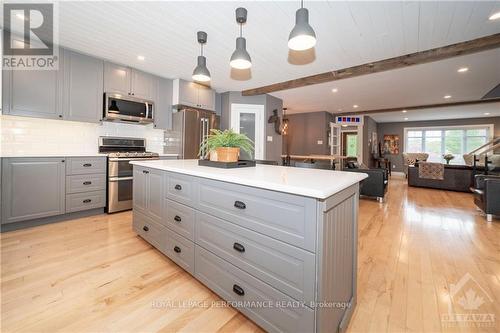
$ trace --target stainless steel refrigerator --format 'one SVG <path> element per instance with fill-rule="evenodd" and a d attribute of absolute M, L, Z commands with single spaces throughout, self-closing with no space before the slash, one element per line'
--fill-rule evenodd
<path fill-rule="evenodd" d="M 183 109 L 172 114 L 172 130 L 165 131 L 165 153 L 174 153 L 179 154 L 179 159 L 197 159 L 198 157 L 200 145 L 204 138 L 209 134 L 211 129 L 220 129 L 220 117 L 213 112 L 209 111 L 193 109 Z"/>

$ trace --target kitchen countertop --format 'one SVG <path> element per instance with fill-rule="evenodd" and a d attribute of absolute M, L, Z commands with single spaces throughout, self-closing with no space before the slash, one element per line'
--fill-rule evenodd
<path fill-rule="evenodd" d="M 48 157 L 105 157 L 108 155 L 104 153 L 103 154 L 99 153 L 66 153 L 68 154 L 60 153 L 15 153 L 13 154 L 1 154 L 0 157 L 6 158 L 19 157 L 41 157 L 39 158 Z M 161 153 L 158 157 L 176 157 L 179 155 L 177 154 L 165 154 Z"/>
<path fill-rule="evenodd" d="M 198 160 L 151 160 L 149 161 L 130 161 L 131 164 L 145 167 L 216 180 L 259 188 L 321 199 L 325 199 L 337 193 L 350 186 L 355 184 L 368 177 L 365 173 L 346 172 L 329 170 L 298 168 L 281 166 L 261 165 L 260 166 L 235 169 L 224 169 L 202 166 L 198 166 Z"/>

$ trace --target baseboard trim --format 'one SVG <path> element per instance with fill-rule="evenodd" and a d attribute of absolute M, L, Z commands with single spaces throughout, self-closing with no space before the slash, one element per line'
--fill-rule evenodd
<path fill-rule="evenodd" d="M 34 227 L 47 224 L 61 222 L 69 220 L 81 218 L 100 214 L 104 214 L 104 208 L 98 208 L 94 209 L 66 214 L 37 219 L 25 221 L 3 224 L 0 227 L 0 232 L 7 232 L 22 229 Z"/>
<path fill-rule="evenodd" d="M 391 174 L 393 176 L 400 176 L 405 177 L 405 173 L 403 172 L 392 171 Z"/>

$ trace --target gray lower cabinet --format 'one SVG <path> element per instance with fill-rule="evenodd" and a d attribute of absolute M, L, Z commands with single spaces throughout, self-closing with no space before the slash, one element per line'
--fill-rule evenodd
<path fill-rule="evenodd" d="M 134 167 L 133 194 L 133 203 L 134 209 L 156 221 L 162 221 L 163 192 L 164 188 L 163 181 L 163 173 L 159 170 L 140 168 Z"/>
<path fill-rule="evenodd" d="M 324 200 L 260 189 L 134 165 L 134 229 L 139 235 L 249 318 L 269 332 L 345 332 L 356 303 L 357 237 L 357 217 L 359 186 L 354 185 Z M 163 199 L 162 211 L 157 206 L 153 195 Z M 161 183 L 163 189 L 153 186 L 154 182 Z"/>
<path fill-rule="evenodd" d="M 65 161 L 64 157 L 57 158 L 2 158 L 2 224 L 22 221 L 51 216 L 65 214 Z"/>
<path fill-rule="evenodd" d="M 103 105 L 103 61 L 99 59 L 70 51 L 64 51 L 64 73 L 63 118 L 67 120 L 87 122 L 100 122 L 102 119 Z"/>
<path fill-rule="evenodd" d="M 2 190 L 1 201 L 2 213 L 1 220 L 2 224 L 26 221 L 80 211 L 106 207 L 106 174 L 105 157 L 53 157 L 47 158 L 37 157 L 35 158 L 2 158 L 2 169 L 1 176 Z"/>
<path fill-rule="evenodd" d="M 3 92 L 2 102 L 3 106 L 3 114 L 44 118 L 59 119 L 63 117 L 62 99 L 62 72 L 61 68 L 58 70 L 2 70 L 3 80 L 2 86 Z M 58 65 L 63 66 L 61 63 Z"/>

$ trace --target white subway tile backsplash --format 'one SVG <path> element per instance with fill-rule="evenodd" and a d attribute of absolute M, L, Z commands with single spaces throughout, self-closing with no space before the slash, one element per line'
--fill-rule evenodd
<path fill-rule="evenodd" d="M 100 124 L 96 124 L 36 118 L 0 115 L 0 156 L 40 155 L 47 154 L 95 154 L 98 150 L 98 136 L 115 136 L 145 138 L 148 151 L 162 153 L 163 149 L 164 131 L 153 128 L 153 125 L 138 125 L 104 122 Z"/>

